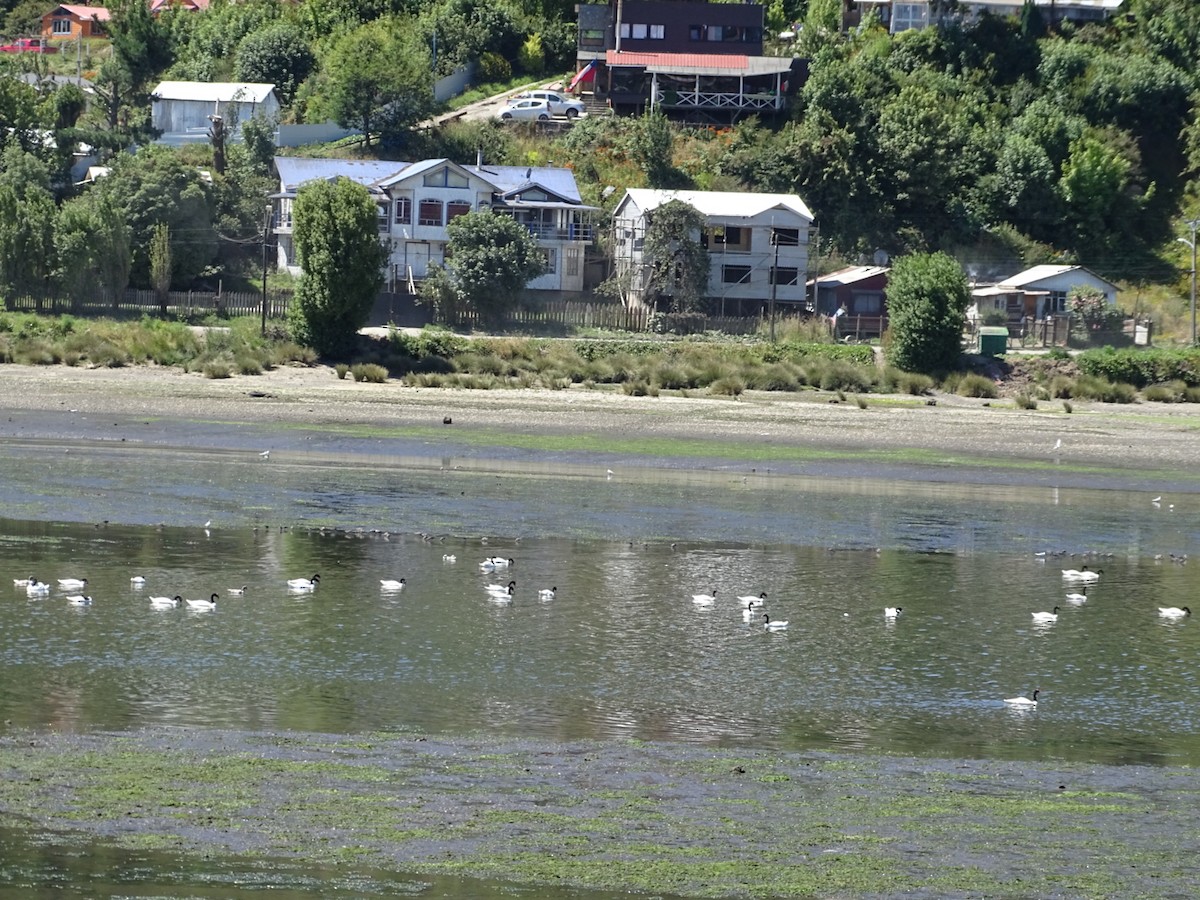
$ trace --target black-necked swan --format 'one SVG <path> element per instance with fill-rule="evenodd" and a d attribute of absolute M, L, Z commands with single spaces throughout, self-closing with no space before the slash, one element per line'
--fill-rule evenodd
<path fill-rule="evenodd" d="M 405 577 L 398 580 L 392 579 L 384 579 L 380 580 L 380 586 L 382 591 L 397 591 L 403 589 L 406 583 Z"/>
<path fill-rule="evenodd" d="M 239 588 L 227 588 L 226 591 L 227 594 L 237 596 L 243 595 L 246 593 L 247 585 L 243 585 Z"/>
<path fill-rule="evenodd" d="M 1041 689 L 1035 689 L 1032 694 L 1032 698 L 1027 698 L 1023 696 L 1003 699 L 1003 702 L 1011 706 L 1036 706 L 1038 703 L 1038 697 Z"/>
<path fill-rule="evenodd" d="M 72 595 L 67 597 L 67 599 L 72 605 L 83 606 L 92 605 L 93 600 L 92 596 L 78 595 Z"/>
<path fill-rule="evenodd" d="M 146 577 L 139 575 L 135 575 L 130 578 L 131 585 L 136 586 L 141 586 L 146 584 Z"/>
<path fill-rule="evenodd" d="M 885 618 L 894 619 L 902 612 L 902 607 L 885 607 L 884 612 Z"/>
<path fill-rule="evenodd" d="M 546 589 L 541 589 L 538 593 L 539 599 L 544 600 L 550 600 L 555 599 L 557 590 L 556 586 Z"/>
<path fill-rule="evenodd" d="M 691 598 L 696 605 L 703 606 L 708 606 L 714 603 L 716 596 L 716 589 L 710 594 L 694 594 Z"/>
<path fill-rule="evenodd" d="M 1158 615 L 1165 618 L 1183 618 L 1191 615 L 1190 607 L 1158 607 Z"/>
<path fill-rule="evenodd" d="M 1055 606 L 1052 612 L 1044 612 L 1046 611 L 1032 613 L 1032 618 L 1034 622 L 1048 623 L 1057 621 L 1058 615 L 1061 607 Z"/>
<path fill-rule="evenodd" d="M 779 631 L 788 629 L 789 622 L 785 620 L 771 620 L 768 614 L 764 613 L 763 615 L 764 625 L 764 629 L 771 631 Z"/>
<path fill-rule="evenodd" d="M 34 595 L 48 594 L 50 590 L 49 584 L 44 582 L 40 582 L 35 578 L 30 578 L 26 587 L 27 594 Z"/>
<path fill-rule="evenodd" d="M 287 587 L 298 590 L 310 590 L 316 587 L 320 579 L 319 574 L 314 574 L 311 579 L 300 578 L 296 579 L 291 579 L 287 581 Z"/>
<path fill-rule="evenodd" d="M 80 579 L 68 578 L 66 579 L 58 579 L 57 582 L 60 589 L 80 589 L 85 588 L 88 582 L 87 579 Z"/>
<path fill-rule="evenodd" d="M 1066 594 L 1066 600 L 1073 604 L 1079 605 L 1087 601 L 1086 588 L 1085 588 L 1084 592 L 1072 592 Z"/>
<path fill-rule="evenodd" d="M 208 610 L 215 609 L 219 595 L 216 593 L 212 593 L 210 599 L 206 600 L 202 599 L 187 599 L 186 602 L 189 608 L 200 610 Z"/>
<path fill-rule="evenodd" d="M 748 595 L 744 596 L 738 596 L 738 600 L 746 604 L 747 608 L 754 607 L 763 606 L 768 595 L 764 592 L 757 596 Z"/>
<path fill-rule="evenodd" d="M 182 598 L 179 594 L 173 597 L 159 596 L 153 596 L 149 598 L 152 608 L 164 609 L 178 607 L 182 602 Z"/>
<path fill-rule="evenodd" d="M 491 584 L 485 586 L 485 591 L 493 595 L 510 595 L 514 592 L 516 585 L 516 581 L 510 581 L 507 585 Z"/>

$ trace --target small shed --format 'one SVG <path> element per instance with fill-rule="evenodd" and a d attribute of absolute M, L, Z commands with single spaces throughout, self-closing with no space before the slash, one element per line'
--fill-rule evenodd
<path fill-rule="evenodd" d="M 184 143 L 190 140 L 206 140 L 212 116 L 222 116 L 226 134 L 230 140 L 239 140 L 241 124 L 256 116 L 273 119 L 277 118 L 281 106 L 272 84 L 262 83 L 164 81 L 156 87 L 152 95 L 152 125 L 163 133 L 162 140 L 167 143 Z"/>

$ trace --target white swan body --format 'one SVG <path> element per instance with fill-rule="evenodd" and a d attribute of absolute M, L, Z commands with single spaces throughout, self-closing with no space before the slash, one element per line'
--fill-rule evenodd
<path fill-rule="evenodd" d="M 392 579 L 386 579 L 380 580 L 380 586 L 382 591 L 398 591 L 403 589 L 406 583 L 405 577 L 398 580 Z"/>
<path fill-rule="evenodd" d="M 311 579 L 301 578 L 288 580 L 287 585 L 290 589 L 303 591 L 308 590 L 312 590 L 318 585 L 320 578 L 319 574 L 315 574 Z"/>
<path fill-rule="evenodd" d="M 1079 605 L 1087 601 L 1087 597 L 1086 593 L 1071 592 L 1071 593 L 1066 594 L 1066 600 L 1073 604 Z"/>
<path fill-rule="evenodd" d="M 1184 618 L 1191 615 L 1191 611 L 1189 607 L 1159 607 L 1158 612 L 1159 616 L 1165 618 Z"/>
<path fill-rule="evenodd" d="M 246 594 L 247 585 L 244 585 L 239 588 L 226 588 L 226 593 L 230 595 L 238 596 Z"/>
<path fill-rule="evenodd" d="M 511 596 L 516 586 L 516 581 L 510 581 L 507 585 L 491 584 L 485 586 L 485 591 L 490 594 L 496 596 Z"/>
<path fill-rule="evenodd" d="M 764 592 L 757 596 L 738 596 L 738 600 L 744 604 L 747 608 L 760 607 L 764 605 L 768 595 Z"/>
<path fill-rule="evenodd" d="M 72 595 L 67 597 L 67 599 L 72 605 L 81 606 L 87 606 L 92 604 L 93 600 L 92 596 L 78 595 Z"/>
<path fill-rule="evenodd" d="M 884 613 L 885 618 L 892 619 L 896 618 L 902 611 L 902 607 L 885 607 Z"/>
<path fill-rule="evenodd" d="M 81 589 L 87 586 L 87 579 L 75 579 L 70 578 L 66 579 L 58 579 L 57 582 L 60 589 Z"/>
<path fill-rule="evenodd" d="M 208 600 L 200 599 L 187 599 L 186 602 L 189 608 L 199 610 L 210 610 L 215 609 L 219 595 L 214 592 Z"/>
<path fill-rule="evenodd" d="M 1052 612 L 1036 612 L 1032 614 L 1033 621 L 1039 623 L 1051 623 L 1057 621 L 1060 607 L 1055 606 Z"/>
<path fill-rule="evenodd" d="M 512 603 L 515 587 L 515 583 L 504 589 L 500 592 L 489 591 L 487 596 L 489 601 L 494 603 L 507 605 Z"/>
<path fill-rule="evenodd" d="M 1068 569 L 1062 570 L 1062 577 L 1067 580 L 1081 581 L 1087 583 L 1093 583 L 1099 580 L 1102 570 L 1092 571 L 1085 566 L 1082 570 Z"/>
<path fill-rule="evenodd" d="M 768 614 L 763 613 L 764 628 L 769 631 L 780 631 L 785 630 L 789 627 L 789 622 L 785 620 L 771 620 Z"/>
<path fill-rule="evenodd" d="M 50 590 L 49 584 L 44 582 L 40 582 L 35 578 L 30 578 L 26 587 L 27 594 L 33 596 L 48 594 Z"/>
<path fill-rule="evenodd" d="M 179 594 L 173 597 L 159 596 L 153 596 L 149 598 L 151 607 L 157 609 L 165 609 L 178 607 L 182 603 L 182 598 Z"/>
<path fill-rule="evenodd" d="M 712 594 L 696 594 L 691 596 L 692 602 L 698 606 L 710 606 L 715 602 L 716 594 L 715 589 Z"/>
<path fill-rule="evenodd" d="M 1032 707 L 1037 706 L 1040 689 L 1035 689 L 1032 694 L 1032 698 L 1027 698 L 1023 696 L 1003 699 L 1003 701 L 1006 705 L 1021 707 Z"/>
<path fill-rule="evenodd" d="M 32 582 L 36 582 L 36 579 L 31 576 L 24 578 L 14 578 L 13 581 L 14 586 L 19 587 L 27 587 Z"/>
<path fill-rule="evenodd" d="M 136 586 L 141 586 L 146 584 L 146 577 L 139 575 L 135 575 L 130 578 L 131 585 Z"/>
<path fill-rule="evenodd" d="M 514 560 L 510 558 L 496 557 L 489 557 L 479 564 L 481 569 L 487 571 L 491 571 L 498 568 L 506 568 L 512 564 Z"/>
<path fill-rule="evenodd" d="M 452 554 L 444 554 L 442 558 L 443 562 L 451 563 L 456 562 L 456 556 Z"/>
<path fill-rule="evenodd" d="M 544 600 L 551 600 L 556 598 L 557 586 L 551 587 L 553 588 L 539 590 L 538 595 L 539 599 Z"/>

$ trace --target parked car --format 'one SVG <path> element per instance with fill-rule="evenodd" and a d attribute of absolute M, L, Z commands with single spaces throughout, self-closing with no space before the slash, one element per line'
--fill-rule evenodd
<path fill-rule="evenodd" d="M 28 52 L 48 54 L 58 52 L 58 47 L 39 38 L 20 38 L 15 41 L 0 46 L 0 52 L 9 53 L 24 53 Z"/>
<path fill-rule="evenodd" d="M 515 99 L 497 113 L 498 117 L 503 120 L 533 120 L 548 121 L 551 117 L 550 105 L 543 99 L 524 98 L 526 99 Z"/>
<path fill-rule="evenodd" d="M 552 115 L 561 115 L 570 118 L 574 118 L 585 113 L 586 109 L 583 102 L 554 91 L 544 90 L 522 92 L 517 97 L 523 99 L 538 99 L 546 101 Z"/>

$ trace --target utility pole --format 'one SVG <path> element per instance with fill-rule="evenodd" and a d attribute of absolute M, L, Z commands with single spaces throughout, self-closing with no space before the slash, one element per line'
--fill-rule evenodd
<path fill-rule="evenodd" d="M 1200 219 L 1194 218 L 1186 222 L 1191 234 L 1190 238 L 1177 238 L 1177 242 L 1187 245 L 1191 251 L 1190 290 L 1191 328 L 1191 346 L 1195 347 L 1197 343 L 1197 312 L 1196 307 L 1197 285 L 1197 232 L 1200 227 Z"/>
<path fill-rule="evenodd" d="M 774 259 L 770 274 L 771 287 L 769 309 L 770 324 L 769 329 L 769 336 L 772 343 L 776 342 L 776 303 L 778 276 L 779 246 L 778 233 L 772 225 L 771 234 L 771 241 L 774 246 Z"/>
<path fill-rule="evenodd" d="M 267 287 L 268 241 L 273 210 L 272 205 L 268 204 L 265 209 L 262 244 L 261 323 L 261 333 L 265 338 L 266 332 L 267 308 Z"/>

